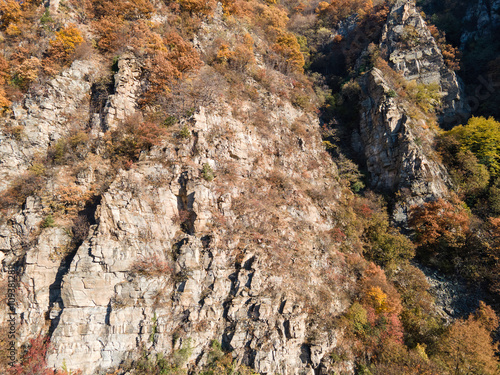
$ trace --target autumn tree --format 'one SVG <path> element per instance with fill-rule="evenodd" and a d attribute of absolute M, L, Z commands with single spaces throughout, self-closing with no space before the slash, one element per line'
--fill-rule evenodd
<path fill-rule="evenodd" d="M 107 142 L 109 154 L 116 159 L 116 161 L 121 162 L 125 164 L 137 161 L 141 152 L 148 151 L 154 146 L 160 143 L 166 130 L 155 123 L 143 121 L 138 115 L 127 118 L 121 126 L 114 131 L 109 133 Z"/>
<path fill-rule="evenodd" d="M 277 62 L 278 68 L 285 72 L 303 72 L 304 63 L 305 63 L 304 57 L 300 50 L 300 45 L 297 40 L 296 36 L 291 33 L 283 32 L 276 39 L 276 41 L 272 48 L 283 60 L 283 62 Z"/>
<path fill-rule="evenodd" d="M 1 112 L 2 112 L 7 108 L 9 107 L 11 103 L 9 99 L 8 99 L 5 91 L 3 87 L 6 84 L 8 76 L 9 64 L 7 60 L 2 56 L 0 56 L 0 106 Z"/>
<path fill-rule="evenodd" d="M 3 30 L 7 30 L 10 26 L 15 24 L 20 21 L 22 15 L 22 11 L 21 6 L 19 2 L 15 0 L 0 0 L 0 28 Z"/>
<path fill-rule="evenodd" d="M 428 26 L 429 30 L 436 41 L 441 50 L 445 63 L 449 69 L 456 71 L 460 70 L 460 52 L 458 48 L 448 43 L 446 39 L 446 34 L 442 31 L 438 29 L 435 25 L 429 24 Z"/>
<path fill-rule="evenodd" d="M 495 178 L 500 175 L 500 123 L 491 117 L 487 119 L 483 117 L 472 117 L 465 126 L 461 125 L 454 128 L 447 133 L 447 135 L 457 140 L 460 144 L 461 151 L 470 151 L 475 155 L 480 163 L 486 165 L 492 177 Z"/>
<path fill-rule="evenodd" d="M 431 351 L 434 350 L 436 341 L 443 330 L 443 325 L 440 318 L 435 312 L 434 299 L 429 292 L 430 286 L 421 270 L 410 264 L 403 264 L 398 269 L 391 277 L 391 279 L 401 296 L 401 301 L 403 308 L 400 316 L 404 329 L 405 335 L 404 340 L 406 345 L 411 348 L 415 348 L 418 345 L 423 345 Z"/>
<path fill-rule="evenodd" d="M 430 254 L 436 254 L 450 248 L 457 248 L 464 245 L 469 228 L 470 221 L 469 214 L 461 202 L 453 198 L 449 201 L 439 198 L 437 200 L 425 203 L 421 206 L 412 206 L 409 221 L 409 225 L 415 232 L 415 239 L 418 246 Z"/>
<path fill-rule="evenodd" d="M 327 19 L 331 22 L 336 23 L 341 20 L 346 18 L 354 14 L 358 14 L 362 17 L 368 13 L 373 7 L 373 4 L 371 0 L 333 0 L 329 3 L 325 1 L 319 2 L 316 12 L 319 16 Z"/>
<path fill-rule="evenodd" d="M 149 84 L 143 98 L 143 104 L 154 102 L 160 95 L 168 95 L 171 85 L 183 77 L 186 73 L 199 67 L 202 65 L 199 55 L 192 45 L 184 40 L 180 35 L 175 32 L 170 32 L 163 38 L 157 38 L 158 44 L 149 49 L 147 53 L 150 57 L 146 62 L 147 69 L 146 77 Z"/>
<path fill-rule="evenodd" d="M 479 195 L 487 189 L 490 178 L 490 174 L 487 167 L 479 162 L 478 158 L 469 149 L 464 149 L 458 139 L 446 133 L 440 137 L 438 144 L 438 149 L 443 158 L 443 161 L 447 167 L 452 178 L 462 197 L 474 198 Z"/>
<path fill-rule="evenodd" d="M 149 0 L 129 0 L 117 2 L 110 0 L 91 0 L 87 5 L 86 12 L 94 17 L 92 24 L 99 37 L 98 44 L 101 51 L 106 52 L 113 52 L 119 48 L 127 40 L 126 35 L 129 33 L 130 23 L 143 19 L 147 19 L 152 15 L 154 8 Z"/>
<path fill-rule="evenodd" d="M 367 193 L 365 197 L 357 197 L 353 203 L 353 207 L 363 226 L 363 232 L 362 237 L 364 244 L 363 249 L 365 257 L 380 266 L 384 268 L 386 272 L 390 274 L 395 269 L 414 257 L 415 253 L 415 247 L 412 242 L 395 228 L 390 226 L 389 217 L 387 208 L 381 198 L 372 193 Z"/>
<path fill-rule="evenodd" d="M 498 349 L 498 344 L 493 344 L 492 333 L 498 326 L 498 318 L 492 309 L 480 301 L 480 306 L 477 312 L 465 320 L 461 319 L 452 324 L 449 329 L 440 341 L 439 346 L 439 352 L 437 357 L 445 366 L 448 374 L 460 375 L 477 374 L 493 375 L 498 373 L 500 363 L 494 354 Z"/>
<path fill-rule="evenodd" d="M 50 46 L 47 52 L 47 57 L 44 62 L 44 70 L 49 74 L 55 74 L 60 68 L 69 64 L 76 49 L 84 40 L 82 34 L 74 24 L 70 24 L 55 33 L 55 38 L 49 42 Z"/>
<path fill-rule="evenodd" d="M 192 13 L 199 14 L 208 15 L 212 14 L 216 4 L 215 0 L 177 0 L 180 5 L 182 10 Z"/>

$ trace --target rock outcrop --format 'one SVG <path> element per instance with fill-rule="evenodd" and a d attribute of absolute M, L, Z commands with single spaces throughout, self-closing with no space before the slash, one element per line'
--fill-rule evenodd
<path fill-rule="evenodd" d="M 82 369 L 85 375 L 115 367 L 128 358 L 134 358 L 140 349 L 167 354 L 183 348 L 191 348 L 188 364 L 204 364 L 211 340 L 217 340 L 232 350 L 237 361 L 248 364 L 261 373 L 303 374 L 319 368 L 322 359 L 336 344 L 340 331 L 322 329 L 313 309 L 325 316 L 336 316 L 346 309 L 342 296 L 350 287 L 348 283 L 341 287 L 320 271 L 328 269 L 328 275 L 341 274 L 343 263 L 317 245 L 320 234 L 332 228 L 329 205 L 336 205 L 333 200 L 320 210 L 293 182 L 304 162 L 317 164 L 306 177 L 311 185 L 339 192 L 328 171 L 335 168 L 322 149 L 319 136 L 313 132 L 314 122 L 304 123 L 306 135 L 297 139 L 285 124 L 299 119 L 301 113 L 288 106 L 277 110 L 269 121 L 273 131 L 281 131 L 281 143 L 258 136 L 257 129 L 225 115 L 202 112 L 196 116 L 192 139 L 175 147 L 166 145 L 142 160 L 136 168 L 121 172 L 103 197 L 96 214 L 97 223 L 79 248 L 62 283 L 60 316 L 54 313 L 52 341 L 54 348 L 48 359 L 50 364 L 58 367 L 65 363 L 69 369 Z M 254 190 L 242 187 L 267 176 L 275 163 L 283 166 L 278 185 L 263 184 Z M 250 227 L 257 226 L 262 234 L 268 214 L 284 224 L 268 227 L 284 230 L 275 240 L 271 234 L 262 237 Z M 266 194 L 285 194 L 289 195 L 275 211 L 259 208 Z M 217 178 L 209 183 L 199 175 L 204 164 L 213 165 Z M 237 159 L 234 171 L 223 172 L 222 166 Z M 236 135 L 230 139 L 218 135 L 222 129 Z M 326 296 L 321 302 L 315 297 L 319 292 Z M 251 213 L 244 208 L 248 203 L 252 208 Z M 261 209 L 261 217 L 251 217 Z M 282 192 L 267 189 L 282 189 L 289 186 Z M 294 243 L 300 236 L 302 243 Z M 229 179 L 222 174 L 230 172 Z"/>
<path fill-rule="evenodd" d="M 471 3 L 464 19 L 463 22 L 465 30 L 462 32 L 461 42 L 463 48 L 468 42 L 473 41 L 480 37 L 495 35 L 493 34 L 500 26 L 500 0 L 479 0 Z"/>
<path fill-rule="evenodd" d="M 391 10 L 387 22 L 384 27 L 380 43 L 381 50 L 385 53 L 389 64 L 397 71 L 401 71 L 407 80 L 415 80 L 419 83 L 428 84 L 439 84 L 443 96 L 442 101 L 442 108 L 439 112 L 440 121 L 444 127 L 449 127 L 459 123 L 468 116 L 470 110 L 465 100 L 463 84 L 456 74 L 446 66 L 441 51 L 421 15 L 417 9 L 414 0 L 398 0 Z"/>
<path fill-rule="evenodd" d="M 95 73 L 100 70 L 95 62 L 85 61 L 75 61 L 71 67 L 45 84 L 34 88 L 21 101 L 13 104 L 10 118 L 2 119 L 4 128 L 11 129 L 10 133 L 6 132 L 0 132 L 0 190 L 5 189 L 10 182 L 25 171 L 31 164 L 35 155 L 45 155 L 49 145 L 54 144 L 62 137 L 68 134 L 71 129 L 80 126 L 85 126 L 88 119 L 87 109 L 89 105 L 91 82 Z"/>
<path fill-rule="evenodd" d="M 436 131 L 426 113 L 407 98 L 396 95 L 396 82 L 389 72 L 375 68 L 359 80 L 362 90 L 361 117 L 359 133 L 355 133 L 361 142 L 357 146 L 365 158 L 372 188 L 390 193 L 397 193 L 398 201 L 395 206 L 393 217 L 395 221 L 403 225 L 407 219 L 407 211 L 410 206 L 435 198 L 445 196 L 449 193 L 450 181 L 446 171 L 433 148 Z M 415 80 L 418 84 L 438 84 L 442 93 L 443 108 L 441 114 L 445 118 L 450 118 L 456 114 L 467 113 L 467 107 L 464 103 L 461 85 L 456 75 L 446 67 L 441 53 L 413 1 L 399 0 L 392 8 L 382 34 L 380 45 L 382 56 L 386 57 L 390 67 L 402 73 L 405 79 L 409 81 Z"/>
<path fill-rule="evenodd" d="M 378 190 L 390 193 L 398 192 L 399 200 L 393 213 L 393 219 L 403 225 L 407 219 L 406 214 L 409 207 L 415 204 L 420 204 L 424 201 L 448 194 L 450 183 L 447 172 L 440 162 L 433 148 L 435 130 L 429 128 L 424 118 L 417 119 L 410 116 L 409 103 L 390 96 L 392 89 L 381 71 L 375 68 L 362 79 L 362 86 L 367 96 L 362 102 L 362 117 L 360 123 L 359 132 L 368 171 L 370 172 L 370 180 L 373 187 Z"/>
<path fill-rule="evenodd" d="M 117 60 L 117 71 L 114 75 L 114 86 L 113 94 L 108 97 L 106 105 L 104 109 L 104 117 L 102 121 L 103 130 L 116 129 L 117 125 L 136 112 L 137 108 L 137 95 L 140 88 L 140 84 L 141 68 L 132 53 L 125 53 Z"/>
<path fill-rule="evenodd" d="M 103 194 L 95 212 L 95 221 L 82 243 L 76 243 L 64 223 L 42 225 L 51 209 L 50 187 L 47 197 L 29 197 L 22 209 L 0 228 L 0 254 L 4 265 L 17 265 L 21 274 L 17 305 L 18 333 L 23 342 L 40 334 L 50 334 L 53 347 L 47 358 L 51 366 L 82 370 L 84 375 L 104 372 L 139 357 L 142 349 L 167 355 L 189 348 L 186 366 L 193 368 L 206 362 L 212 339 L 232 350 L 236 362 L 249 365 L 261 373 L 310 374 L 326 366 L 334 370 L 353 371 L 351 360 L 329 363 L 329 354 L 338 344 L 343 332 L 328 325 L 348 307 L 347 296 L 354 288 L 355 278 L 328 234 L 336 225 L 335 211 L 345 195 L 337 181 L 336 167 L 322 146 L 316 118 L 271 95 L 261 95 L 258 106 L 246 101 L 236 110 L 224 103 L 217 103 L 217 109 L 203 107 L 185 124 L 191 136 L 183 139 L 174 134 L 162 145 L 141 156 L 134 168 L 120 172 Z M 28 141 L 5 137 L 4 150 L 9 145 L 19 151 L 5 157 L 4 173 L 18 160 L 19 172 L 29 166 L 36 151 L 42 152 L 70 131 L 67 112 L 81 113 L 83 102 L 88 110 L 80 121 L 90 127 L 96 140 L 116 121 L 133 113 L 136 98 L 127 91 L 139 85 L 132 57 L 125 56 L 119 61 L 115 89 L 100 113 L 93 103 L 96 79 L 91 79 L 91 63 L 79 62 L 49 83 L 48 96 L 30 94 L 22 106 L 15 106 L 12 122 L 23 125 Z M 88 191 L 95 182 L 100 166 L 89 163 L 78 175 L 79 189 Z M 203 175 L 208 167 L 215 176 L 214 180 Z M 23 147 L 30 152 L 23 160 L 15 156 L 23 153 Z M 63 166 L 55 173 L 68 174 Z"/>

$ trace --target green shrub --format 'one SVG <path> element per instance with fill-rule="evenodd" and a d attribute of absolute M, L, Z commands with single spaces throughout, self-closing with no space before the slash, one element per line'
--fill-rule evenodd
<path fill-rule="evenodd" d="M 405 88 L 408 95 L 410 99 L 414 101 L 425 113 L 433 112 L 435 108 L 441 105 L 441 96 L 442 98 L 441 90 L 439 84 L 435 83 L 427 84 L 417 84 L 415 80 L 407 83 Z"/>
<path fill-rule="evenodd" d="M 42 228 L 48 228 L 53 227 L 55 226 L 55 222 L 53 216 L 49 214 L 43 221 L 41 225 Z"/>
<path fill-rule="evenodd" d="M 183 366 L 188 360 L 192 353 L 193 349 L 191 345 L 191 340 L 187 338 L 183 344 L 181 349 L 179 349 L 173 353 L 172 360 L 174 366 L 179 368 Z"/>
<path fill-rule="evenodd" d="M 203 165 L 202 174 L 204 179 L 209 182 L 213 180 L 215 176 L 214 173 L 213 169 L 211 167 L 208 163 L 206 163 Z"/>
<path fill-rule="evenodd" d="M 187 139 L 191 137 L 191 132 L 188 127 L 187 125 L 184 125 L 180 131 L 179 133 L 179 137 L 183 139 Z"/>
<path fill-rule="evenodd" d="M 483 117 L 472 117 L 465 126 L 461 125 L 454 128 L 446 133 L 450 136 L 456 139 L 460 144 L 460 148 L 464 151 L 469 150 L 476 156 L 480 163 L 486 165 L 492 177 L 495 178 L 500 175 L 500 123 L 491 117 L 487 119 Z"/>
<path fill-rule="evenodd" d="M 170 115 L 171 116 L 167 116 L 163 122 L 163 126 L 167 127 L 167 128 L 172 126 L 178 123 L 179 119 L 178 121 L 177 117 Z"/>

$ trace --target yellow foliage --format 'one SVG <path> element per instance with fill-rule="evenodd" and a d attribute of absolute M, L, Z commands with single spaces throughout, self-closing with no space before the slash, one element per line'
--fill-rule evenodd
<path fill-rule="evenodd" d="M 267 27 L 267 32 L 273 32 L 278 33 L 285 29 L 287 24 L 289 20 L 286 10 L 278 8 L 274 6 L 269 6 L 261 5 L 257 7 L 259 14 L 259 18 L 263 24 Z"/>
<path fill-rule="evenodd" d="M 235 52 L 232 52 L 227 44 L 222 44 L 219 49 L 217 53 L 217 57 L 216 58 L 218 62 L 224 64 L 225 62 L 226 64 L 228 60 L 233 57 L 234 53 Z"/>
<path fill-rule="evenodd" d="M 285 58 L 286 62 L 286 71 L 302 72 L 305 62 L 304 57 L 300 50 L 300 45 L 297 40 L 294 34 L 290 33 L 282 33 L 277 39 L 273 49 L 275 51 Z"/>
<path fill-rule="evenodd" d="M 389 306 L 387 300 L 387 296 L 382 290 L 380 287 L 371 287 L 368 292 L 367 295 L 372 305 L 375 309 L 377 313 L 385 312 L 389 311 Z"/>
<path fill-rule="evenodd" d="M 62 29 L 56 33 L 56 39 L 49 42 L 51 46 L 54 50 L 62 50 L 67 56 L 73 53 L 76 47 L 81 44 L 84 40 L 80 32 L 77 27 L 73 24 L 69 24 L 68 26 Z"/>
<path fill-rule="evenodd" d="M 17 24 L 12 23 L 6 28 L 5 32 L 7 35 L 13 37 L 21 34 L 21 31 Z"/>
<path fill-rule="evenodd" d="M 57 32 L 56 31 L 55 39 L 50 41 L 50 46 L 47 52 L 48 57 L 44 61 L 44 72 L 50 75 L 56 74 L 63 66 L 69 65 L 72 57 L 78 45 L 82 44 L 84 40 L 82 35 L 74 24 L 70 24 Z"/>
<path fill-rule="evenodd" d="M 3 112 L 10 106 L 11 102 L 7 99 L 6 94 L 3 88 L 0 87 L 0 104 L 1 112 Z"/>
<path fill-rule="evenodd" d="M 22 11 L 19 2 L 12 0 L 0 0 L 0 15 L 1 13 L 0 20 L 2 29 L 6 29 L 12 24 L 19 22 L 22 16 Z"/>

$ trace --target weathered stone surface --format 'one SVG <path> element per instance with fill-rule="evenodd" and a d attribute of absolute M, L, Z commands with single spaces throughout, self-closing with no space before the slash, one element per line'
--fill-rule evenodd
<path fill-rule="evenodd" d="M 90 98 L 90 92 L 92 77 L 95 72 L 99 70 L 96 62 L 84 61 L 75 61 L 71 67 L 42 86 L 32 88 L 22 101 L 13 103 L 11 116 L 5 120 L 7 126 L 21 129 L 20 140 L 0 131 L 0 190 L 4 190 L 14 178 L 25 172 L 32 162 L 34 155 L 45 155 L 48 146 L 67 134 L 70 128 L 75 126 L 75 120 L 81 120 L 80 116 L 88 116 L 88 102 Z M 83 122 L 87 121 L 84 117 Z"/>
<path fill-rule="evenodd" d="M 407 103 L 391 98 L 388 94 L 391 89 L 380 70 L 374 69 L 361 80 L 363 87 L 367 95 L 362 104 L 362 116 L 359 129 L 359 133 L 366 162 L 372 186 L 378 190 L 401 193 L 400 204 L 396 205 L 394 217 L 397 222 L 404 223 L 406 219 L 406 212 L 409 206 L 434 198 L 444 196 L 448 193 L 449 179 L 447 172 L 439 162 L 432 147 L 434 139 L 435 131 L 429 128 L 424 119 L 418 120 L 411 118 L 408 113 Z"/>
<path fill-rule="evenodd" d="M 135 113 L 137 108 L 137 94 L 140 87 L 140 81 L 141 69 L 137 61 L 132 53 L 125 53 L 118 58 L 117 66 L 118 70 L 114 76 L 114 81 L 115 85 L 113 95 L 109 96 L 104 112 L 106 129 L 102 130 L 115 129 L 119 122 L 124 120 Z"/>
<path fill-rule="evenodd" d="M 397 194 L 398 199 L 393 212 L 393 219 L 400 224 L 405 225 L 407 218 L 409 206 L 449 194 L 450 180 L 446 171 L 433 148 L 436 132 L 425 113 L 407 99 L 389 94 L 394 91 L 389 77 L 385 77 L 381 70 L 375 68 L 359 80 L 362 88 L 361 119 L 358 132 L 354 133 L 353 144 L 364 155 L 372 187 L 381 191 Z M 435 83 L 439 85 L 443 93 L 442 119 L 450 119 L 456 115 L 466 114 L 468 110 L 462 99 L 462 91 L 461 84 L 455 74 L 446 67 L 441 52 L 412 0 L 398 0 L 391 10 L 381 38 L 380 46 L 390 64 L 396 71 L 401 71 L 406 79 L 425 84 Z"/>
<path fill-rule="evenodd" d="M 428 84 L 434 83 L 439 85 L 443 94 L 443 105 L 439 114 L 440 120 L 444 127 L 449 127 L 455 125 L 468 116 L 470 110 L 464 96 L 463 84 L 456 74 L 447 67 L 444 61 L 443 56 L 435 40 L 432 36 L 426 24 L 415 5 L 415 0 L 398 0 L 391 10 L 380 41 L 380 46 L 386 55 L 388 61 L 393 68 L 403 73 L 406 79 L 415 80 L 419 83 Z"/>
<path fill-rule="evenodd" d="M 191 127 L 193 138 L 175 148 L 168 145 L 152 150 L 149 156 L 144 156 L 135 168 L 120 173 L 103 196 L 96 214 L 98 224 L 92 227 L 88 237 L 76 253 L 61 286 L 61 315 L 53 321 L 52 350 L 48 357 L 49 364 L 59 368 L 64 360 L 70 369 L 82 369 L 85 375 L 114 367 L 143 349 L 168 355 L 188 344 L 193 349 L 187 366 L 202 365 L 213 339 L 232 349 L 234 357 L 262 373 L 305 374 L 319 367 L 322 360 L 337 344 L 337 332 L 333 331 L 309 344 L 311 314 L 306 312 L 306 304 L 321 303 L 325 315 L 336 316 L 346 309 L 342 291 L 328 293 L 330 301 L 316 301 L 314 294 L 321 288 L 331 288 L 317 270 L 329 266 L 328 255 L 315 246 L 315 236 L 331 229 L 333 224 L 330 214 L 336 203 L 334 199 L 320 208 L 307 197 L 300 197 L 308 203 L 299 206 L 287 201 L 275 212 L 287 222 L 302 223 L 305 233 L 281 225 L 275 228 L 288 232 L 288 236 L 302 236 L 300 248 L 308 255 L 296 260 L 302 266 L 286 268 L 273 254 L 280 251 L 279 246 L 271 251 L 263 240 L 249 241 L 242 237 L 246 227 L 259 226 L 267 219 L 250 216 L 239 208 L 243 200 L 252 200 L 258 189 L 247 188 L 257 179 L 266 178 L 278 163 L 285 179 L 308 177 L 313 186 L 336 189 L 336 184 L 330 175 L 337 170 L 323 150 L 320 137 L 314 130 L 317 123 L 286 103 L 277 107 L 269 119 L 269 137 L 263 137 L 259 129 L 234 118 L 228 110 L 220 112 L 202 108 L 194 117 Z M 144 275 L 136 270 L 138 261 L 154 258 L 169 266 L 161 275 Z M 288 126 L 300 119 L 305 125 L 303 140 L 299 142 Z M 217 175 L 214 182 L 205 182 L 200 172 L 204 164 L 210 164 Z M 232 177 L 226 180 L 220 167 L 232 161 Z M 298 173 L 309 165 L 314 165 L 305 176 Z M 281 266 L 269 267 L 274 261 Z M 224 136 L 221 129 L 233 136 Z"/>
<path fill-rule="evenodd" d="M 478 0 L 470 3 L 469 8 L 463 21 L 464 30 L 461 37 L 461 43 L 463 48 L 468 43 L 482 37 L 494 35 L 493 33 L 497 30 L 500 25 L 500 0 Z"/>

